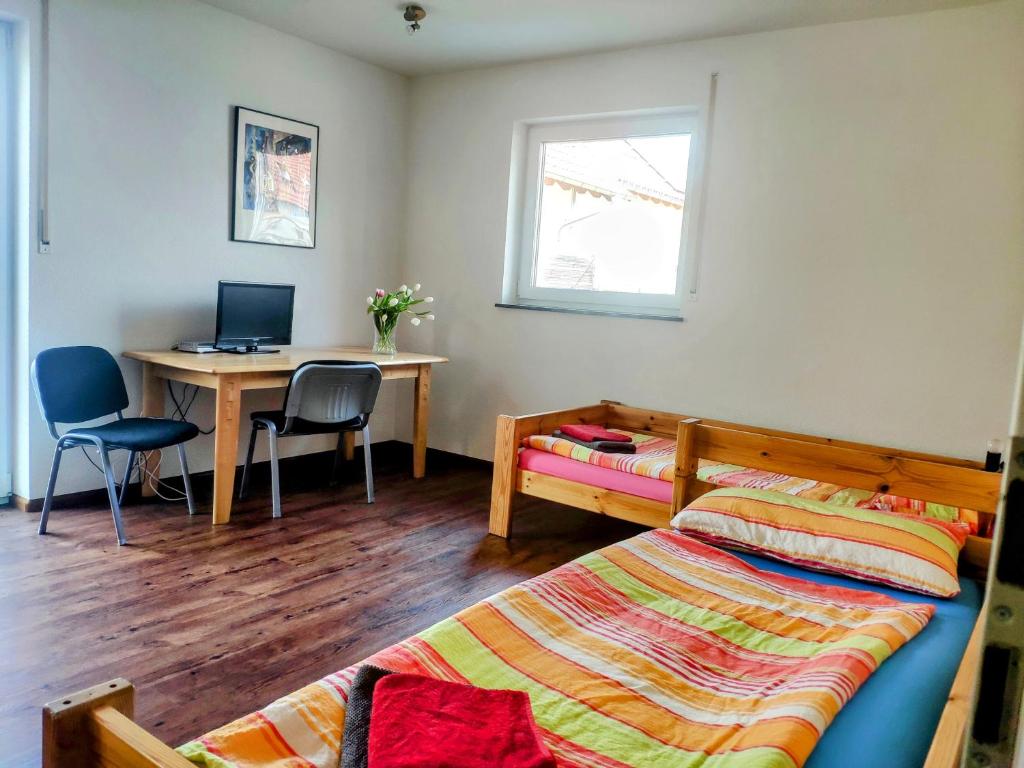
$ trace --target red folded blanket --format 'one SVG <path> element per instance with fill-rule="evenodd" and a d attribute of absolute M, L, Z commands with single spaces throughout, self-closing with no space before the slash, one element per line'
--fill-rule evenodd
<path fill-rule="evenodd" d="M 565 435 L 588 442 L 599 441 L 626 442 L 631 442 L 631 438 L 627 435 L 611 431 L 599 425 L 577 424 L 562 425 L 559 429 Z"/>
<path fill-rule="evenodd" d="M 409 674 L 392 674 L 380 680 L 374 690 L 370 727 L 368 768 L 555 768 L 554 758 L 542 741 L 532 715 L 529 698 L 523 691 L 491 690 Z"/>

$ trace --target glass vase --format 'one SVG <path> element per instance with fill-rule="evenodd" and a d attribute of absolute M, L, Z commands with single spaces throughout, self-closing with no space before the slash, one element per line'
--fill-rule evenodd
<path fill-rule="evenodd" d="M 374 336 L 372 349 L 372 353 L 391 355 L 397 354 L 396 335 L 396 325 L 392 325 L 382 324 L 375 322 L 374 327 Z"/>

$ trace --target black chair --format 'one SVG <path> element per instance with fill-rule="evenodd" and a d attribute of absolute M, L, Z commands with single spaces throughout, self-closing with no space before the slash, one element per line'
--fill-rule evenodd
<path fill-rule="evenodd" d="M 119 545 L 126 543 L 120 508 L 138 453 L 177 445 L 189 514 L 196 513 L 183 443 L 199 435 L 199 429 L 191 423 L 163 418 L 124 418 L 122 411 L 130 404 L 121 371 L 112 355 L 102 348 L 87 346 L 48 348 L 36 356 L 31 369 L 32 381 L 44 419 L 57 443 L 42 510 L 38 533 L 45 535 L 62 453 L 67 449 L 91 445 L 97 449 L 104 473 Z M 129 456 L 123 484 L 118 495 L 109 455 L 110 450 L 128 450 Z M 116 413 L 116 420 L 96 426 L 73 428 L 61 436 L 56 424 L 77 424 L 91 421 Z"/>
<path fill-rule="evenodd" d="M 368 504 L 374 501 L 369 422 L 382 379 L 380 368 L 376 364 L 324 361 L 304 363 L 293 373 L 286 392 L 284 409 L 275 411 L 260 411 L 251 413 L 252 429 L 238 498 L 247 497 L 257 432 L 267 430 L 269 438 L 274 518 L 281 518 L 278 443 L 278 436 L 339 433 L 338 454 L 342 449 L 342 433 L 362 431 Z M 338 463 L 336 455 L 335 472 Z"/>

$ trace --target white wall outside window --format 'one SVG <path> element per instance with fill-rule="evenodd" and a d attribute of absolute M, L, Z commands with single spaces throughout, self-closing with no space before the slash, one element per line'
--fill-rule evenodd
<path fill-rule="evenodd" d="M 684 265 L 693 255 L 692 232 L 699 179 L 701 143 L 697 108 L 677 108 L 586 118 L 571 118 L 518 123 L 514 133 L 503 303 L 526 306 L 679 317 L 686 279 Z"/>

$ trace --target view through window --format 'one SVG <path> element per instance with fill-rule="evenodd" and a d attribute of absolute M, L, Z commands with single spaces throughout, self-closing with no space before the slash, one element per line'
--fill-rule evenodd
<path fill-rule="evenodd" d="M 542 143 L 542 172 L 533 281 L 533 287 L 602 292 L 673 295 L 676 291 L 690 142 L 690 134 L 667 135 L 575 141 L 555 141 Z"/>

